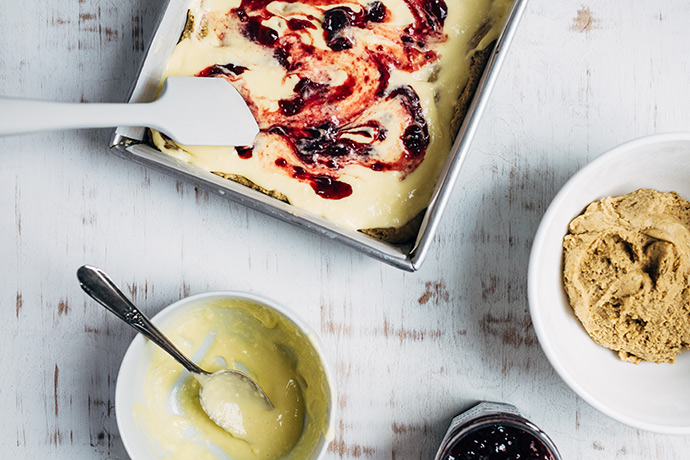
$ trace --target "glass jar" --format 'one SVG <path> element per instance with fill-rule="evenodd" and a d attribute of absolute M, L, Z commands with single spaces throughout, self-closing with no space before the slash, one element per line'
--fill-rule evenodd
<path fill-rule="evenodd" d="M 543 431 L 520 415 L 516 407 L 504 403 L 482 402 L 459 415 L 453 419 L 434 460 L 561 460 L 561 456 L 553 443 Z"/>

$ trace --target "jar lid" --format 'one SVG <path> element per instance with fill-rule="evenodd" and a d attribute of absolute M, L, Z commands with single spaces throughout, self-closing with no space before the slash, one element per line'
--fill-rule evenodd
<path fill-rule="evenodd" d="M 557 448 L 544 432 L 520 414 L 514 406 L 498 403 L 481 403 L 476 406 L 454 418 L 437 454 L 435 460 L 562 460 Z"/>

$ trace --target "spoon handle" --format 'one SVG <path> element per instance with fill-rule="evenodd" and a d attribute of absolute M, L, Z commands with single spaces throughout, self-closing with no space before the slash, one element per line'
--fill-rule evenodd
<path fill-rule="evenodd" d="M 77 274 L 81 287 L 86 293 L 137 331 L 160 347 L 174 358 L 190 372 L 200 374 L 208 374 L 180 352 L 138 308 L 129 301 L 112 280 L 101 270 L 92 266 L 84 265 L 78 269 Z"/>

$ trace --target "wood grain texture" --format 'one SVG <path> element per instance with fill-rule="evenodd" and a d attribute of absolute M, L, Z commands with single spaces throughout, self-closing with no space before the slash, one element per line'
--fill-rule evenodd
<path fill-rule="evenodd" d="M 109 130 L 60 132 L 0 138 L 0 397 L 0 450 L 3 458 L 126 459 L 113 414 L 117 368 L 134 333 L 80 292 L 74 272 L 85 262 L 104 268 L 148 314 L 153 314 L 178 298 L 210 290 L 243 289 L 275 298 L 297 311 L 319 332 L 337 379 L 339 412 L 335 438 L 326 459 L 431 459 L 452 416 L 479 399 L 513 403 L 553 438 L 566 459 L 676 459 L 688 457 L 690 437 L 666 436 L 636 430 L 605 417 L 578 398 L 555 373 L 541 351 L 528 315 L 526 281 L 529 252 L 540 218 L 556 192 L 574 172 L 606 150 L 629 139 L 656 132 L 688 130 L 690 13 L 684 1 L 602 2 L 531 0 L 429 255 L 422 269 L 413 275 L 388 267 L 330 242 L 111 155 L 107 149 Z M 164 0 L 81 0 L 77 2 L 31 1 L 4 5 L 0 19 L 0 95 L 92 102 L 124 100 Z"/>

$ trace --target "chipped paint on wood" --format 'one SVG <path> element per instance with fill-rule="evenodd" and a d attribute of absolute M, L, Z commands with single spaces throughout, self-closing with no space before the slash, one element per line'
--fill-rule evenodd
<path fill-rule="evenodd" d="M 59 316 L 66 315 L 68 314 L 69 310 L 69 305 L 67 301 L 68 300 L 62 299 L 58 302 L 57 308 L 58 314 Z"/>
<path fill-rule="evenodd" d="M 54 395 L 53 393 L 54 403 L 55 415 L 57 418 L 59 412 L 58 405 L 58 383 L 59 369 L 57 364 L 55 365 L 54 374 Z"/>
<path fill-rule="evenodd" d="M 17 292 L 16 294 L 15 309 L 15 314 L 17 319 L 19 319 L 21 310 L 23 307 L 23 297 L 21 292 Z"/>
<path fill-rule="evenodd" d="M 595 28 L 595 25 L 599 20 L 593 17 L 589 7 L 583 7 L 577 11 L 577 16 L 573 19 L 573 23 L 571 27 L 571 30 L 579 32 L 588 32 Z"/>
<path fill-rule="evenodd" d="M 425 305 L 431 301 L 436 304 L 445 303 L 449 301 L 449 293 L 443 281 L 436 282 L 425 282 L 425 289 L 421 296 L 419 297 L 418 301 L 421 305 Z"/>

